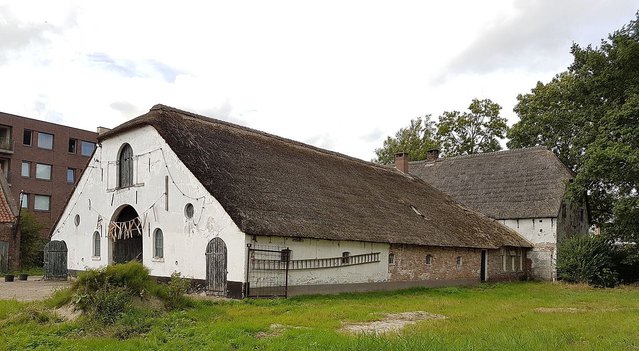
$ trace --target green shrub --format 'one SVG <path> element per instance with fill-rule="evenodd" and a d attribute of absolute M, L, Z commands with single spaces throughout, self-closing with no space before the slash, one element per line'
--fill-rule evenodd
<path fill-rule="evenodd" d="M 618 284 L 617 272 L 614 270 L 613 253 L 613 247 L 609 242 L 600 237 L 588 236 L 574 236 L 565 240 L 559 245 L 557 261 L 557 270 L 559 278 L 567 282 L 580 283 L 586 283 L 598 287 L 611 287 Z"/>
<path fill-rule="evenodd" d="M 91 269 L 79 274 L 77 279 L 73 284 L 72 289 L 77 292 L 81 291 L 88 292 L 96 291 L 106 285 L 125 288 L 133 295 L 143 297 L 151 290 L 155 288 L 155 283 L 149 274 L 149 270 L 140 263 L 136 261 L 132 261 L 127 263 L 110 265 L 100 269 Z"/>
<path fill-rule="evenodd" d="M 162 297 L 164 302 L 164 306 L 168 309 L 173 309 L 182 308 L 190 306 L 190 300 L 185 297 L 186 292 L 187 293 L 191 283 L 190 279 L 182 278 L 180 272 L 176 272 L 171 275 L 171 279 L 164 289 L 164 293 Z"/>

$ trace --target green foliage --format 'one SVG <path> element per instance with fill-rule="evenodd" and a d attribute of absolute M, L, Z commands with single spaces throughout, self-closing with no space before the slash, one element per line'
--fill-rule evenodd
<path fill-rule="evenodd" d="M 20 239 L 20 246 L 21 264 L 22 268 L 26 268 L 43 267 L 43 250 L 46 240 L 41 238 L 40 233 L 43 227 L 42 226 L 31 212 L 22 209 L 20 216 L 20 221 L 19 228 L 21 236 Z"/>
<path fill-rule="evenodd" d="M 473 154 L 484 152 L 489 152 L 501 150 L 499 140 L 504 138 L 508 129 L 505 118 L 500 117 L 501 106 L 488 99 L 479 100 L 474 98 L 468 108 L 469 112 L 447 111 L 440 116 L 437 131 L 437 139 L 441 142 L 442 153 L 448 156 L 453 156 Z"/>
<path fill-rule="evenodd" d="M 594 223 L 600 225 L 607 236 L 614 240 L 636 241 L 639 234 L 639 222 L 636 218 L 639 210 L 639 133 L 639 12 L 635 19 L 621 29 L 613 33 L 597 47 L 588 46 L 583 48 L 576 44 L 572 45 L 573 62 L 567 71 L 559 74 L 547 84 L 539 83 L 530 93 L 518 96 L 518 103 L 515 109 L 521 120 L 510 129 L 508 146 L 512 148 L 542 145 L 552 149 L 577 175 L 570 192 L 574 198 L 589 195 L 590 212 Z"/>
<path fill-rule="evenodd" d="M 113 264 L 100 269 L 92 269 L 79 273 L 77 278 L 71 288 L 76 292 L 91 293 L 99 290 L 106 286 L 120 288 L 125 288 L 133 296 L 137 296 L 142 298 L 150 292 L 158 288 L 149 274 L 149 270 L 140 263 L 136 261 L 132 261 L 122 264 Z"/>
<path fill-rule="evenodd" d="M 557 265 L 557 270 L 559 278 L 565 281 L 575 283 L 586 283 L 598 287 L 610 287 L 614 286 L 618 283 L 617 272 L 614 270 L 613 249 L 609 242 L 600 237 L 592 236 L 574 236 L 563 241 L 558 248 Z"/>
<path fill-rule="evenodd" d="M 191 305 L 191 300 L 185 297 L 185 295 L 188 291 L 190 287 L 191 283 L 190 279 L 182 278 L 180 272 L 176 272 L 171 275 L 171 279 L 164 289 L 162 294 L 164 305 L 169 310 L 181 308 L 190 307 Z"/>
<path fill-rule="evenodd" d="M 427 115 L 422 119 L 421 117 L 411 120 L 410 124 L 407 128 L 402 128 L 396 133 L 394 138 L 389 136 L 383 143 L 383 147 L 375 150 L 377 158 L 374 162 L 385 164 L 390 164 L 394 162 L 395 153 L 404 152 L 408 153 L 410 160 L 422 160 L 426 158 L 427 151 L 433 149 L 438 149 L 439 145 L 435 138 L 435 123 L 430 120 L 431 116 Z"/>

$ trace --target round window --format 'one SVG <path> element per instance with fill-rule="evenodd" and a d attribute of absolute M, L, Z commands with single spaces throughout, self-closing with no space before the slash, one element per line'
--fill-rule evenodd
<path fill-rule="evenodd" d="M 80 222 L 80 218 L 79 214 L 76 214 L 74 218 L 74 222 L 76 227 L 79 226 Z"/>
<path fill-rule="evenodd" d="M 185 207 L 184 212 L 187 219 L 192 219 L 194 214 L 194 206 L 190 203 L 188 203 Z"/>

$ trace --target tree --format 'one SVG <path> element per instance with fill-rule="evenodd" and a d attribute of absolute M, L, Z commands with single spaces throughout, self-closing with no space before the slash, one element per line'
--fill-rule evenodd
<path fill-rule="evenodd" d="M 396 133 L 394 138 L 389 136 L 384 142 L 382 147 L 375 150 L 377 158 L 374 162 L 384 164 L 390 164 L 394 162 L 395 153 L 404 152 L 408 153 L 410 160 L 422 160 L 426 158 L 426 154 L 428 150 L 440 147 L 434 137 L 435 133 L 435 123 L 430 120 L 431 116 L 426 114 L 426 116 L 411 120 L 409 127 L 402 128 Z"/>
<path fill-rule="evenodd" d="M 613 33 L 597 47 L 573 45 L 571 51 L 574 59 L 568 70 L 557 75 L 547 84 L 540 83 L 527 94 L 518 96 L 515 111 L 521 119 L 510 131 L 508 147 L 523 147 L 543 145 L 552 149 L 578 175 L 570 188 L 573 199 L 588 194 L 593 222 L 601 226 L 604 232 L 614 240 L 637 241 L 639 237 L 639 104 L 639 12 L 636 18 L 621 29 Z"/>
<path fill-rule="evenodd" d="M 469 112 L 461 112 L 457 111 L 445 112 L 439 117 L 439 122 L 437 130 L 437 139 L 441 142 L 442 153 L 448 156 L 454 156 L 472 154 L 483 152 L 497 151 L 501 149 L 499 139 L 504 138 L 508 128 L 506 123 L 506 119 L 499 116 L 501 108 L 499 104 L 493 102 L 489 99 L 478 100 L 474 98 L 468 108 Z"/>
<path fill-rule="evenodd" d="M 27 211 L 22 211 L 20 218 L 19 229 L 21 234 L 20 241 L 20 261 L 22 269 L 23 268 L 43 267 L 43 248 L 47 241 L 41 238 L 40 233 L 42 226 L 37 220 L 33 214 Z"/>

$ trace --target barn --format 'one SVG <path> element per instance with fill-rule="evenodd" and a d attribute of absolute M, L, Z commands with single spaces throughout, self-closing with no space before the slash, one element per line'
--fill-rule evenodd
<path fill-rule="evenodd" d="M 140 260 L 157 278 L 165 278 L 176 272 L 201 283 L 207 293 L 235 297 L 270 296 L 394 289 L 416 286 L 438 286 L 525 278 L 529 272 L 527 256 L 531 243 L 509 228 L 455 202 L 452 198 L 416 177 L 392 169 L 255 130 L 157 104 L 147 113 L 100 135 L 98 147 L 52 232 L 52 241 L 67 244 L 67 266 L 70 273 L 131 260 Z"/>

